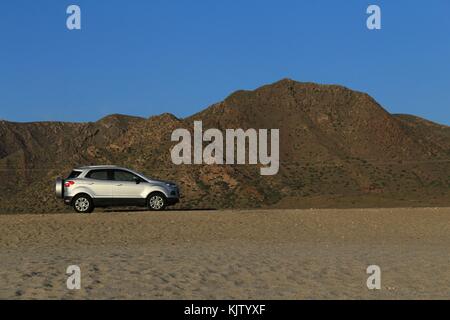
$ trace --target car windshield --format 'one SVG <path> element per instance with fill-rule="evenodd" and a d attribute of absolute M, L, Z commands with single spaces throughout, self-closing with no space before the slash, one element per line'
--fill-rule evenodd
<path fill-rule="evenodd" d="M 151 178 L 144 174 L 140 172 L 134 171 L 134 173 L 146 179 L 147 180 L 155 180 Z"/>

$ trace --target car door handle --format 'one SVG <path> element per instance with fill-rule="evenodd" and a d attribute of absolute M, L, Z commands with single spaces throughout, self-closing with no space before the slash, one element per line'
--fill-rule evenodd
<path fill-rule="evenodd" d="M 95 185 L 95 183 L 90 183 L 87 185 Z"/>
<path fill-rule="evenodd" d="M 119 185 L 115 185 L 118 186 L 122 186 L 122 184 L 117 184 Z"/>

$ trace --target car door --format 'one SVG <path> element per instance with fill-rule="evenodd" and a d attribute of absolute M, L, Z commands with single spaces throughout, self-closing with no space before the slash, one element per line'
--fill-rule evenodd
<path fill-rule="evenodd" d="M 92 193 L 95 198 L 112 199 L 113 197 L 113 189 L 114 181 L 112 181 L 110 170 L 102 169 L 97 170 L 92 170 L 87 173 L 85 177 L 86 181 L 86 184 L 88 188 Z"/>
<path fill-rule="evenodd" d="M 134 174 L 128 171 L 118 169 L 113 171 L 113 180 L 114 178 L 113 194 L 114 198 L 118 200 L 123 200 L 124 203 L 137 202 L 141 202 L 145 197 L 144 192 L 147 187 L 147 183 L 140 178 Z M 138 183 L 136 182 L 136 178 L 140 182 Z"/>

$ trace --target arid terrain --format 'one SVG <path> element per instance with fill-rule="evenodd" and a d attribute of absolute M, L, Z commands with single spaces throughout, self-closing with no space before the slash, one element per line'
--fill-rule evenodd
<path fill-rule="evenodd" d="M 184 119 L 168 114 L 144 118 L 121 115 L 110 115 L 96 122 L 84 123 L 43 122 L 27 123 L 0 122 L 0 213 L 56 213 L 68 210 L 54 197 L 54 179 L 59 176 L 66 177 L 73 167 L 84 165 L 115 164 L 135 169 L 151 177 L 174 181 L 180 184 L 184 197 L 178 208 L 254 209 L 259 208 L 296 208 L 411 207 L 450 206 L 450 127 L 434 123 L 414 116 L 390 114 L 368 94 L 354 91 L 341 86 L 303 83 L 285 79 L 252 91 L 237 91 L 222 101 Z M 204 129 L 280 129 L 280 169 L 277 175 L 262 177 L 257 166 L 241 165 L 216 166 L 194 165 L 175 166 L 170 159 L 170 150 L 176 143 L 170 140 L 172 131 L 181 127 L 192 131 L 194 120 L 202 120 Z"/>
<path fill-rule="evenodd" d="M 236 91 L 222 101 L 182 120 L 168 113 L 148 118 L 114 115 L 89 123 L 39 122 L 27 123 L 0 122 L 0 298 L 69 298 L 126 298 L 193 299 L 210 298 L 299 299 L 332 298 L 399 299 L 446 298 L 450 297 L 450 164 L 450 128 L 410 115 L 392 115 L 367 94 L 336 85 L 322 85 L 285 79 L 252 91 Z M 95 214 L 86 216 L 72 214 L 54 194 L 54 179 L 59 176 L 65 177 L 74 166 L 114 164 L 132 168 L 154 178 L 176 181 L 182 188 L 182 200 L 172 211 L 159 213 L 97 210 Z M 174 165 L 170 159 L 171 135 L 174 129 L 185 128 L 191 131 L 195 120 L 203 121 L 203 129 L 280 129 L 280 170 L 276 176 L 260 176 L 259 166 L 241 165 Z M 80 265 L 82 272 L 82 290 L 74 292 L 65 289 L 66 269 L 70 265 Z M 378 264 L 382 269 L 382 291 L 369 291 L 366 287 L 366 267 Z"/>
<path fill-rule="evenodd" d="M 217 299 L 221 298 L 250 299 L 398 299 L 402 298 L 415 299 L 450 298 L 450 208 L 399 208 L 395 209 L 362 209 L 211 211 L 175 211 L 152 213 L 143 211 L 129 212 L 97 212 L 91 215 L 63 214 L 48 214 L 0 215 L 0 298 L 13 299 L 76 299 L 80 298 L 99 299 Z M 80 265 L 82 290 L 70 292 L 66 287 L 66 268 L 70 265 Z M 379 265 L 382 271 L 380 291 L 369 291 L 366 286 L 368 265 Z"/>

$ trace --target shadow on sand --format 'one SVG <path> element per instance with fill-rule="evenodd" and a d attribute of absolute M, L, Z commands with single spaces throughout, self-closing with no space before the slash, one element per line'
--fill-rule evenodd
<path fill-rule="evenodd" d="M 156 211 L 151 211 L 145 208 L 138 208 L 132 207 L 134 208 L 107 208 L 102 212 L 109 213 L 119 213 L 128 212 L 132 213 L 136 212 L 154 212 Z M 208 211 L 216 211 L 219 209 L 213 208 L 170 208 L 161 212 L 180 212 L 180 211 L 185 212 L 189 212 Z"/>

